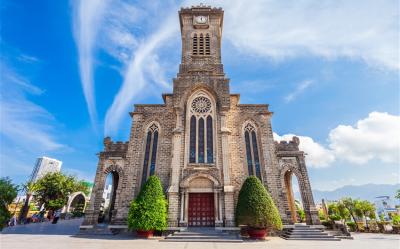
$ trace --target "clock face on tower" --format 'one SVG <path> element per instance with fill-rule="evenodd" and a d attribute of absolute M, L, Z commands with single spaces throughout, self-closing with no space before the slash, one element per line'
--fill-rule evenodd
<path fill-rule="evenodd" d="M 207 22 L 207 17 L 205 16 L 196 16 L 195 19 L 195 23 L 198 24 L 206 24 Z"/>

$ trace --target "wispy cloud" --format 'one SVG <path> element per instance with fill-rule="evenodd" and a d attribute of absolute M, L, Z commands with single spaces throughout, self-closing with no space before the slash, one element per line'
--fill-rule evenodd
<path fill-rule="evenodd" d="M 2 72 L 0 77 L 1 81 L 0 85 L 2 89 L 7 89 L 7 91 L 1 91 L 0 96 L 0 134 L 14 145 L 26 151 L 41 153 L 67 148 L 67 146 L 57 141 L 55 134 L 54 128 L 51 124 L 56 123 L 55 118 L 45 109 L 29 100 L 27 96 L 31 94 L 41 95 L 44 91 L 35 86 L 26 78 L 18 74 L 9 66 L 1 61 L 2 68 Z"/>
<path fill-rule="evenodd" d="M 374 67 L 391 70 L 400 70 L 399 49 L 399 39 L 398 32 L 400 28 L 399 19 L 399 2 L 390 0 L 377 1 L 373 0 L 331 1 L 321 1 L 315 0 L 299 1 L 291 0 L 287 1 L 255 0 L 250 2 L 238 0 L 228 1 L 205 1 L 213 5 L 221 4 L 225 9 L 224 35 L 239 51 L 279 61 L 296 57 L 313 55 L 328 59 L 345 58 L 363 61 Z"/>
<path fill-rule="evenodd" d="M 374 67 L 389 70 L 396 70 L 400 68 L 398 53 L 399 49 L 397 33 L 399 29 L 397 8 L 399 4 L 394 1 L 382 1 L 378 3 L 372 0 L 340 1 L 327 2 L 314 0 L 304 1 L 288 1 L 254 0 L 249 3 L 238 0 L 225 1 L 223 0 L 213 1 L 207 0 L 206 4 L 223 8 L 225 12 L 224 19 L 224 41 L 233 44 L 229 48 L 233 54 L 241 53 L 277 61 L 309 56 L 315 56 L 331 60 L 341 58 L 362 61 Z M 170 80 L 165 78 L 171 59 L 164 48 L 173 44 L 175 52 L 179 44 L 177 9 L 181 6 L 186 7 L 199 4 L 197 1 L 162 1 L 140 2 L 117 0 L 93 1 L 77 1 L 78 13 L 75 17 L 75 28 L 81 36 L 77 36 L 80 58 L 81 77 L 89 112 L 95 113 L 94 84 L 92 79 L 95 47 L 100 48 L 121 63 L 117 67 L 123 78 L 121 86 L 106 114 L 104 127 L 106 135 L 113 135 L 118 129 L 121 121 L 133 104 L 145 96 L 161 93 L 161 89 L 168 89 Z M 286 96 L 286 102 L 292 101 L 314 82 L 312 81 L 303 81 L 294 92 Z"/>
<path fill-rule="evenodd" d="M 94 108 L 94 101 L 90 101 L 93 96 L 93 80 L 88 75 L 93 75 L 94 48 L 95 46 L 115 58 L 121 64 L 117 67 L 123 78 L 121 86 L 106 114 L 105 121 L 105 134 L 109 135 L 117 131 L 122 117 L 127 114 L 133 103 L 133 99 L 139 96 L 142 97 L 155 94 L 153 91 L 140 92 L 145 86 L 149 89 L 168 89 L 170 85 L 164 76 L 171 61 L 166 59 L 160 60 L 160 53 L 166 48 L 160 49 L 160 45 L 168 46 L 168 40 L 173 33 L 178 33 L 179 27 L 176 11 L 178 7 L 174 1 L 156 2 L 134 2 L 118 0 L 114 0 L 100 6 L 97 1 L 81 1 L 77 7 L 81 15 L 75 15 L 76 30 L 81 30 L 78 28 L 96 26 L 95 30 L 88 33 L 77 42 L 80 52 L 81 76 L 85 94 L 88 102 L 89 110 Z M 83 8 L 91 9 L 90 13 L 82 12 Z M 91 15 L 97 15 L 96 20 L 92 20 Z M 115 68 L 115 64 L 110 67 Z"/>
<path fill-rule="evenodd" d="M 176 29 L 173 25 L 174 23 L 171 17 L 161 26 L 159 30 L 146 40 L 140 44 L 132 60 L 129 62 L 122 86 L 116 96 L 112 105 L 107 112 L 105 123 L 105 134 L 108 134 L 117 129 L 123 115 L 125 115 L 133 103 L 134 98 L 138 96 L 147 84 L 152 81 L 160 84 L 164 87 L 168 86 L 168 85 L 159 73 L 160 67 L 158 63 L 158 59 L 155 53 L 155 49 L 163 43 L 167 38 L 173 34 Z"/>
<path fill-rule="evenodd" d="M 287 103 L 292 101 L 301 94 L 315 82 L 312 80 L 306 79 L 308 80 L 304 80 L 297 85 L 296 89 L 285 97 L 285 100 Z"/>
<path fill-rule="evenodd" d="M 92 124 L 95 125 L 97 121 L 97 116 L 95 100 L 95 91 L 93 79 L 93 53 L 96 43 L 95 43 L 100 26 L 104 11 L 107 7 L 109 0 L 79 0 L 74 3 L 74 32 L 79 54 L 79 66 L 81 82 L 88 109 Z"/>

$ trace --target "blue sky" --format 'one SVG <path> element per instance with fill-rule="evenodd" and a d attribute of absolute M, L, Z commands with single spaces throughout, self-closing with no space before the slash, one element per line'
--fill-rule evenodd
<path fill-rule="evenodd" d="M 307 162 L 313 188 L 324 190 L 332 189 L 348 184 L 383 183 L 399 183 L 400 140 L 399 79 L 399 5 L 398 1 L 270 1 L 245 1 L 212 1 L 213 6 L 222 6 L 225 11 L 222 51 L 226 76 L 231 79 L 231 93 L 241 93 L 241 103 L 268 103 L 274 114 L 272 123 L 276 139 L 288 139 L 293 134 L 300 136 L 302 149 L 308 153 Z M 2 0 L 1 5 L 1 91 L 0 150 L 1 176 L 9 176 L 17 183 L 25 182 L 37 157 L 44 155 L 63 160 L 63 170 L 93 181 L 97 163 L 96 153 L 101 151 L 103 137 L 109 135 L 115 140 L 127 140 L 131 123 L 128 113 L 135 103 L 162 103 L 161 92 L 172 92 L 172 78 L 176 76 L 180 59 L 180 45 L 178 11 L 180 7 L 199 3 L 194 1 L 126 1 L 118 0 L 64 1 L 16 1 Z"/>

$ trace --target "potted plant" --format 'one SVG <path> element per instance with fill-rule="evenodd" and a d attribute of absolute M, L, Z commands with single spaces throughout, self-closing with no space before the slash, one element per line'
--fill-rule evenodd
<path fill-rule="evenodd" d="M 273 229 L 282 230 L 282 222 L 277 208 L 270 195 L 257 177 L 253 176 L 249 176 L 245 181 L 240 191 L 236 211 L 236 221 L 237 225 L 246 225 L 248 229 L 247 232 L 251 239 L 265 239 L 268 231 L 267 229 Z"/>
<path fill-rule="evenodd" d="M 167 225 L 167 202 L 165 197 L 163 191 L 160 180 L 157 176 L 150 176 L 147 182 L 145 183 L 137 197 L 131 204 L 128 214 L 128 228 L 131 230 L 136 230 L 138 236 L 141 237 L 148 238 L 153 236 L 154 231 L 162 231 L 166 229 Z"/>

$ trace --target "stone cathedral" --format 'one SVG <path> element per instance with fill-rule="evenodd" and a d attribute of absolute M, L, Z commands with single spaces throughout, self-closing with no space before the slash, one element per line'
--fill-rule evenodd
<path fill-rule="evenodd" d="M 202 226 L 228 227 L 235 226 L 235 207 L 241 186 L 245 179 L 251 175 L 258 177 L 272 196 L 278 208 L 284 224 L 291 224 L 298 221 L 292 187 L 292 177 L 297 177 L 307 224 L 319 224 L 318 212 L 315 207 L 303 151 L 299 151 L 299 140 L 296 136 L 289 142 L 274 142 L 271 124 L 272 113 L 266 104 L 240 104 L 240 95 L 230 93 L 229 79 L 225 75 L 221 57 L 221 49 L 224 11 L 220 8 L 213 8 L 201 5 L 188 8 L 182 8 L 179 12 L 182 46 L 181 62 L 177 76 L 173 80 L 173 92 L 162 94 L 164 104 L 136 104 L 130 115 L 132 119 L 129 142 L 114 142 L 108 137 L 104 139 L 104 150 L 98 154 L 99 158 L 91 200 L 87 208 L 83 227 L 91 228 L 102 222 L 107 222 L 109 227 L 120 228 L 126 227 L 127 214 L 131 202 L 138 194 L 143 184 L 150 175 L 156 175 L 161 179 L 168 201 L 168 226 L 173 227 Z M 109 208 L 104 207 L 105 182 L 108 175 L 112 177 L 112 187 Z"/>

